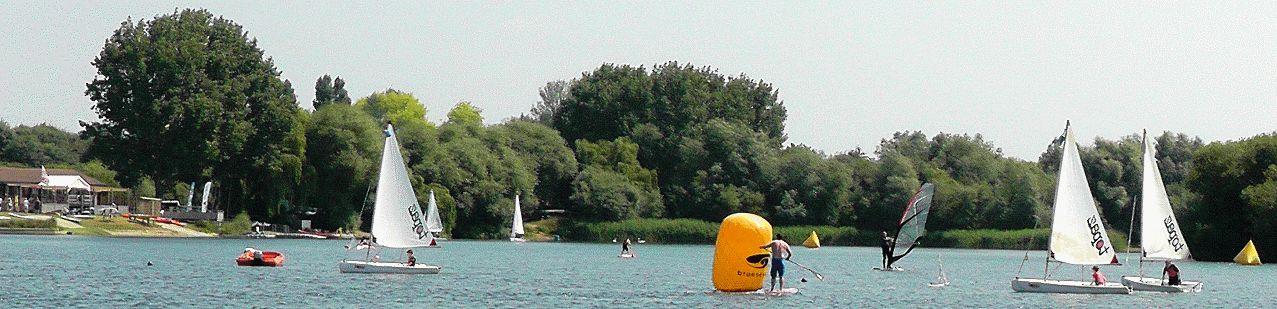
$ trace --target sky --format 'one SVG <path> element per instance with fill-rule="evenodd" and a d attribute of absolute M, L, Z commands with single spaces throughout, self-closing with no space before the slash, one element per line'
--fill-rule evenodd
<path fill-rule="evenodd" d="M 1265 2 L 1188 3 L 1105 1 L 956 1 L 945 2 L 843 1 L 790 3 L 739 1 L 551 1 L 378 1 L 363 3 L 295 1 L 37 1 L 0 6 L 0 40 L 0 119 L 12 126 L 47 124 L 77 133 L 80 121 L 100 121 L 84 89 L 97 75 L 92 63 L 111 34 L 126 20 L 147 20 L 185 8 L 203 8 L 241 25 L 295 88 L 300 108 L 311 109 L 315 80 L 324 74 L 342 77 L 353 100 L 391 88 L 411 93 L 427 107 L 427 120 L 439 123 L 457 102 L 468 101 L 482 109 L 486 123 L 493 124 L 527 112 L 539 101 L 538 90 L 551 81 L 574 79 L 607 63 L 646 67 L 673 61 L 772 84 L 787 110 L 787 144 L 803 144 L 831 155 L 857 149 L 870 153 L 897 131 L 978 135 L 1008 156 L 1034 162 L 1071 119 L 1078 140 L 1117 139 L 1142 131 L 1182 133 L 1208 142 L 1238 140 L 1277 130 L 1277 5 Z"/>

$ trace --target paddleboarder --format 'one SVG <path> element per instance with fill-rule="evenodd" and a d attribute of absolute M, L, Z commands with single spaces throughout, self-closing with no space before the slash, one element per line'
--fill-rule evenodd
<path fill-rule="evenodd" d="M 622 244 L 622 248 L 621 253 L 623 255 L 631 252 L 630 247 L 630 243 L 631 245 L 630 239 L 627 238 Z"/>
<path fill-rule="evenodd" d="M 776 239 L 759 247 L 761 249 L 769 249 L 771 252 L 771 269 L 770 273 L 771 279 L 771 284 L 770 291 L 778 291 L 777 286 L 777 279 L 780 283 L 780 290 L 784 290 L 784 261 L 792 256 L 792 252 L 789 245 L 785 242 L 782 234 L 776 233 Z"/>

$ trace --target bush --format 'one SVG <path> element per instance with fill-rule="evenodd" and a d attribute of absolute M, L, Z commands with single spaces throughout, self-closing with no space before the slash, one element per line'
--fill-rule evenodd
<path fill-rule="evenodd" d="M 875 237 L 867 242 L 861 238 L 858 230 L 853 227 L 811 226 L 792 226 L 790 227 L 773 227 L 773 231 L 784 235 L 788 243 L 795 246 L 800 245 L 808 238 L 813 231 L 817 233 L 821 246 L 827 246 L 833 245 L 840 246 L 853 246 L 876 245 L 879 240 Z"/>
<path fill-rule="evenodd" d="M 36 220 L 18 219 L 4 220 L 0 221 L 0 228 L 57 228 L 57 223 L 51 218 L 47 220 Z"/>
<path fill-rule="evenodd" d="M 648 241 L 666 243 L 703 244 L 713 244 L 717 238 L 718 224 L 690 219 L 633 219 L 616 222 L 587 222 L 571 220 L 562 220 L 559 224 L 559 232 L 565 239 L 573 241 L 596 242 L 607 242 L 613 239 L 643 239 Z"/>
<path fill-rule="evenodd" d="M 1031 250 L 1046 250 L 1050 233 L 1049 229 L 996 230 L 987 229 L 979 230 L 954 230 L 927 234 L 921 244 L 928 247 L 944 247 L 974 249 L 1008 249 Z"/>
<path fill-rule="evenodd" d="M 248 215 L 244 212 L 239 213 L 231 221 L 219 224 L 214 223 L 204 220 L 200 220 L 189 226 L 195 230 L 207 233 L 213 233 L 223 235 L 238 235 L 247 233 L 251 230 L 252 222 Z"/>

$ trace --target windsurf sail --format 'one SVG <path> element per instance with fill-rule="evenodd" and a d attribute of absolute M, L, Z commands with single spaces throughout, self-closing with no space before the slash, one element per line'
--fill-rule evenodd
<path fill-rule="evenodd" d="M 935 186 L 931 183 L 924 183 L 916 192 L 910 202 L 907 206 L 900 220 L 892 248 L 892 254 L 891 261 L 899 260 L 909 253 L 918 243 L 918 239 L 925 234 L 925 226 L 933 199 Z"/>

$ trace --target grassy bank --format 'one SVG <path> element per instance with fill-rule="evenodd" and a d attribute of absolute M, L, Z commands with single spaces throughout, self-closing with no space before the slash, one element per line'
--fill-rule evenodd
<path fill-rule="evenodd" d="M 586 222 L 562 219 L 557 221 L 557 229 L 541 230 L 545 233 L 562 235 L 566 241 L 589 242 L 609 242 L 613 239 L 642 239 L 657 243 L 714 244 L 720 224 L 690 219 L 639 219 L 614 222 Z M 1043 250 L 1047 247 L 1050 229 L 1025 229 L 1021 230 L 958 230 L 929 232 L 921 241 L 921 246 L 951 248 L 982 249 Z M 814 231 L 818 234 L 822 246 L 878 246 L 881 240 L 879 232 L 863 232 L 851 227 L 817 226 L 775 226 L 772 231 L 782 233 L 791 244 L 799 245 Z M 1127 234 L 1109 229 L 1109 234 L 1114 250 L 1126 251 Z"/>

